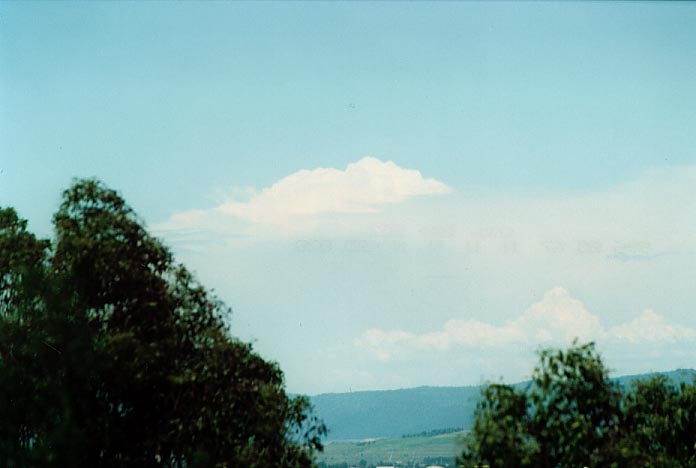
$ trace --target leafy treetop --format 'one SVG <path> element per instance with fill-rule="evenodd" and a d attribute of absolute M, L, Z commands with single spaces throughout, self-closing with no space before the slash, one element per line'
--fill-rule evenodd
<path fill-rule="evenodd" d="M 636 382 L 627 390 L 608 378 L 608 373 L 593 343 L 580 345 L 576 342 L 566 350 L 545 350 L 540 353 L 540 362 L 527 389 L 497 384 L 485 387 L 476 410 L 474 428 L 465 436 L 463 452 L 457 461 L 464 467 L 484 466 L 499 467 L 662 467 L 696 467 L 696 385 L 682 384 L 678 387 L 670 384 L 663 376 Z"/>
<path fill-rule="evenodd" d="M 191 466 L 312 467 L 325 427 L 311 415 L 307 398 L 291 398 L 285 393 L 282 372 L 275 363 L 264 361 L 249 345 L 232 337 L 225 321 L 230 309 L 198 283 L 162 243 L 148 233 L 143 224 L 119 194 L 94 179 L 79 180 L 63 194 L 63 202 L 54 217 L 56 241 L 37 240 L 11 207 L 0 210 L 0 412 L 0 465 L 11 467 L 42 466 Z"/>

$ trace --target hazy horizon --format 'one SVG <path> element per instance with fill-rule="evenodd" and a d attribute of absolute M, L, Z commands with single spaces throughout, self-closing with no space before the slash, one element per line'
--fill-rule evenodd
<path fill-rule="evenodd" d="M 488 380 L 522 381 L 530 376 L 538 348 L 567 345 L 572 339 L 595 340 L 614 376 L 695 367 L 696 191 L 696 7 L 695 3 L 470 3 L 96 3 L 1 2 L 0 7 L 0 206 L 13 206 L 41 236 L 51 236 L 51 216 L 73 177 L 97 177 L 120 192 L 146 223 L 202 281 L 232 307 L 231 331 L 282 366 L 290 392 L 307 394 L 430 386 L 478 385 Z"/>

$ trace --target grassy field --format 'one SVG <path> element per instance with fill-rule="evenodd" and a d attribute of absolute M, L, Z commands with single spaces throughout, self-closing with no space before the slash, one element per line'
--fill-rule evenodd
<path fill-rule="evenodd" d="M 400 438 L 373 439 L 362 441 L 333 441 L 326 444 L 324 451 L 319 457 L 319 461 L 330 465 L 344 463 L 357 466 L 364 459 L 368 465 L 374 465 L 379 463 L 396 464 L 403 466 L 417 466 L 427 460 L 443 466 L 446 459 L 452 467 L 452 461 L 461 449 L 458 441 L 464 433 L 460 432 L 431 436 Z"/>

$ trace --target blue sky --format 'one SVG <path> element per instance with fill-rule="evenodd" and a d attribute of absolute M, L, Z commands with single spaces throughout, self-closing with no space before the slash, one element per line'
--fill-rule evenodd
<path fill-rule="evenodd" d="M 290 390 L 308 393 L 403 386 L 475 384 L 490 378 L 519 379 L 528 375 L 538 346 L 561 345 L 574 336 L 598 340 L 616 373 L 694 366 L 693 278 L 696 274 L 696 153 L 696 47 L 696 5 L 689 3 L 270 3 L 120 3 L 4 2 L 0 4 L 0 204 L 14 206 L 43 236 L 51 233 L 50 218 L 72 177 L 97 176 L 118 190 L 185 263 L 234 308 L 233 330 L 284 368 Z"/>

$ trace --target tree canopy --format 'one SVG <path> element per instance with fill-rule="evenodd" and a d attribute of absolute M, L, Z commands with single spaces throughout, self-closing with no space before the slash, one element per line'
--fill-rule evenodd
<path fill-rule="evenodd" d="M 566 350 L 545 350 L 540 353 L 540 363 L 534 371 L 531 383 L 525 388 L 496 384 L 485 387 L 475 413 L 475 424 L 464 440 L 464 449 L 458 460 L 461 466 L 522 467 L 696 467 L 696 386 L 692 384 L 673 385 L 663 375 L 635 382 L 626 388 L 609 379 L 607 370 L 592 343 L 582 345 L 575 343 Z"/>
<path fill-rule="evenodd" d="M 227 322 L 230 309 L 202 286 L 159 240 L 150 235 L 139 218 L 118 193 L 93 179 L 79 180 L 63 194 L 63 201 L 54 217 L 55 240 L 36 239 L 12 207 L 0 209 L 0 465 L 10 467 L 51 466 L 150 466 L 195 467 L 200 466 L 311 467 L 326 428 L 313 416 L 307 398 L 286 395 L 282 373 L 277 364 L 263 360 L 250 345 L 232 337 Z"/>

